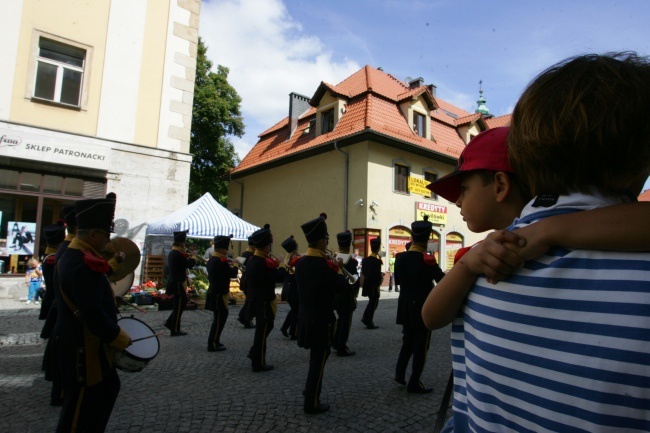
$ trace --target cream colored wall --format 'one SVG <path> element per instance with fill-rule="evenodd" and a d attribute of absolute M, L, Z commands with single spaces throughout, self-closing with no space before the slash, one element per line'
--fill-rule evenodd
<path fill-rule="evenodd" d="M 160 119 L 161 89 L 163 85 L 164 56 L 165 58 L 167 24 L 169 17 L 169 0 L 150 0 L 147 4 L 145 29 L 144 30 L 144 47 L 140 72 L 140 86 L 138 90 L 138 106 L 134 142 L 140 144 L 153 147 L 157 146 L 158 126 Z"/>
<path fill-rule="evenodd" d="M 321 118 L 322 118 L 321 113 L 330 109 L 334 109 L 334 123 L 335 127 L 339 120 L 341 115 L 341 109 L 345 106 L 345 101 L 341 99 L 337 98 L 333 96 L 327 91 L 320 101 L 317 111 L 316 120 L 315 128 L 316 126 L 316 136 L 320 135 L 320 131 L 322 130 L 321 123 L 322 123 Z"/>
<path fill-rule="evenodd" d="M 400 109 L 410 128 L 413 132 L 414 117 L 413 115 L 414 111 L 421 114 L 425 116 L 426 119 L 430 119 L 430 111 L 423 97 L 419 96 L 415 101 L 409 100 L 400 104 Z M 430 122 L 425 122 L 425 137 L 431 137 Z"/>
<path fill-rule="evenodd" d="M 82 0 L 53 1 L 47 0 L 32 0 L 24 2 L 12 99 L 10 121 L 20 123 L 89 135 L 95 135 L 97 123 L 104 57 L 110 4 L 110 0 L 99 0 L 90 2 Z M 31 89 L 34 83 L 27 83 L 28 71 L 30 60 L 30 47 L 35 36 L 33 30 L 37 30 L 93 47 L 92 63 L 87 70 L 90 75 L 88 91 L 90 96 L 86 110 L 65 109 L 32 102 L 26 97 L 27 89 Z"/>
<path fill-rule="evenodd" d="M 274 238 L 274 251 L 277 255 L 284 254 L 280 243 L 289 236 L 294 235 L 303 253 L 306 249 L 306 241 L 300 226 L 304 223 L 319 216 L 322 211 L 328 215 L 327 222 L 331 237 L 343 229 L 344 220 L 343 207 L 344 157 L 334 150 L 327 153 L 248 176 L 236 180 L 244 184 L 244 208 L 242 218 L 248 222 L 261 227 L 269 222 Z M 235 209 L 239 200 L 239 184 L 232 181 L 229 185 L 229 196 L 228 209 Z"/>
<path fill-rule="evenodd" d="M 429 158 L 376 143 L 370 143 L 368 154 L 368 204 L 375 200 L 379 205 L 376 209 L 376 213 L 370 212 L 368 216 L 368 228 L 382 229 L 382 238 L 387 238 L 389 229 L 398 225 L 409 227 L 414 220 L 422 219 L 416 215 L 416 202 L 424 202 L 447 207 L 447 224 L 443 226 L 434 226 L 435 231 L 443 236 L 450 232 L 459 232 L 465 239 L 465 246 L 471 245 L 485 237 L 485 233 L 481 234 L 475 234 L 468 230 L 456 205 L 442 198 L 430 199 L 413 193 L 407 194 L 393 192 L 393 164 L 395 160 L 411 166 L 411 176 L 423 178 L 423 168 L 432 168 L 438 171 L 440 177 L 453 171 L 454 166 Z M 371 220 L 374 213 L 375 220 Z"/>

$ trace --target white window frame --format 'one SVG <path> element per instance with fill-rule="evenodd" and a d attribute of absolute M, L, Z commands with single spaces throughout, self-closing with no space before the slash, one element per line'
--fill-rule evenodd
<path fill-rule="evenodd" d="M 88 91 L 90 79 L 90 66 L 92 62 L 93 48 L 87 45 L 64 38 L 38 30 L 33 30 L 32 35 L 28 73 L 25 92 L 25 98 L 34 101 L 42 102 L 75 109 L 87 110 L 88 102 Z M 71 46 L 85 51 L 86 53 L 82 68 L 57 62 L 47 58 L 40 57 L 40 42 L 41 38 L 46 38 L 61 44 Z M 58 67 L 54 96 L 54 100 L 36 97 L 35 92 L 37 74 L 37 70 L 39 62 L 50 64 Z M 64 67 L 82 73 L 81 86 L 78 105 L 74 105 L 66 103 L 60 102 L 60 96 L 62 84 Z"/>
<path fill-rule="evenodd" d="M 436 180 L 440 178 L 440 174 L 438 170 L 432 167 L 426 167 L 422 169 L 422 178 L 426 180 L 426 173 L 430 173 L 435 175 L 436 176 Z M 431 193 L 431 197 L 424 197 L 425 199 L 430 200 L 438 200 L 438 195 L 432 192 Z"/>
<path fill-rule="evenodd" d="M 396 159 L 392 161 L 393 184 L 392 185 L 393 189 L 393 193 L 396 193 L 406 195 L 411 195 L 408 185 L 408 177 L 410 177 L 412 173 L 412 165 L 404 160 L 402 159 Z M 408 171 L 409 176 L 407 176 L 406 183 L 406 191 L 402 191 L 395 189 L 396 177 L 396 166 L 405 167 Z"/>

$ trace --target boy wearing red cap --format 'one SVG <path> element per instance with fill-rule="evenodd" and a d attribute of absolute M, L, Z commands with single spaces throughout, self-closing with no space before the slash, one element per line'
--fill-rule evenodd
<path fill-rule="evenodd" d="M 600 431 L 646 429 L 650 426 L 647 409 L 650 399 L 648 341 L 647 305 L 650 301 L 650 288 L 645 274 L 650 268 L 647 254 L 596 251 L 592 248 L 648 249 L 647 232 L 619 238 L 634 228 L 644 210 L 641 205 L 614 205 L 628 202 L 637 195 L 648 173 L 647 127 L 640 132 L 642 110 L 649 93 L 650 62 L 628 53 L 616 55 L 589 55 L 569 59 L 546 70 L 527 88 L 514 111 L 510 156 L 526 186 L 536 197 L 525 208 L 510 228 L 524 227 L 523 232 L 544 239 L 536 253 L 544 253 L 549 245 L 564 245 L 569 248 L 554 248 L 496 287 L 480 277 L 473 286 L 481 249 L 486 253 L 484 265 L 496 258 L 498 279 L 507 268 L 515 268 L 535 254 L 518 252 L 521 257 L 492 255 L 494 244 L 486 241 L 463 257 L 431 295 L 423 309 L 423 317 L 430 328 L 444 324 L 445 318 L 436 318 L 437 302 L 443 303 L 453 316 L 464 302 L 461 319 L 452 326 L 454 365 L 454 431 L 464 432 L 477 425 L 487 430 L 577 430 Z M 497 180 L 481 195 L 476 195 L 464 175 L 456 203 L 473 231 L 476 227 L 474 204 L 503 196 Z M 561 231 L 571 239 L 553 239 Z M 495 234 L 494 238 L 507 239 L 511 234 Z M 556 228 L 547 236 L 543 226 Z M 573 247 L 591 248 L 583 250 L 569 250 Z"/>

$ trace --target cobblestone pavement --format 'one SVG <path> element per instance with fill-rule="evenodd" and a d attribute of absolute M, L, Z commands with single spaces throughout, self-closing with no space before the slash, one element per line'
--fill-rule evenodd
<path fill-rule="evenodd" d="M 183 312 L 182 328 L 189 335 L 181 337 L 170 337 L 168 332 L 160 338 L 161 351 L 140 374 L 120 372 L 122 388 L 106 431 L 115 432 L 420 432 L 432 430 L 450 369 L 449 328 L 433 332 L 428 358 L 422 380 L 428 386 L 434 386 L 434 393 L 422 395 L 407 394 L 406 389 L 393 381 L 395 364 L 401 343 L 401 327 L 395 324 L 397 300 L 394 295 L 383 291 L 375 317 L 378 330 L 368 330 L 359 322 L 368 299 L 360 296 L 348 346 L 357 354 L 351 357 L 330 356 L 325 369 L 321 400 L 331 405 L 331 411 L 316 415 L 304 415 L 301 395 L 308 367 L 308 352 L 282 336 L 279 330 L 289 309 L 288 304 L 279 304 L 275 327 L 268 339 L 267 362 L 276 367 L 270 372 L 253 373 L 246 354 L 252 343 L 253 330 L 244 329 L 236 320 L 240 306 L 232 306 L 222 339 L 228 350 L 221 352 L 207 353 L 207 337 L 212 318 L 211 312 L 200 310 Z M 39 337 L 42 321 L 38 321 L 38 309 L 23 304 L 21 309 L 0 309 L 0 432 L 33 432 L 54 431 L 59 415 L 59 408 L 49 406 L 50 383 L 43 379 L 41 365 L 44 343 Z M 162 324 L 170 312 L 151 309 L 145 315 L 132 309 L 123 316 L 131 315 L 147 323 L 157 332 L 165 330 Z"/>

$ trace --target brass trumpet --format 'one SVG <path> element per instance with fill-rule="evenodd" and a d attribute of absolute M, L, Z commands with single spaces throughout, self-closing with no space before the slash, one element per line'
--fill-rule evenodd
<path fill-rule="evenodd" d="M 341 266 L 340 268 L 344 276 L 348 282 L 348 284 L 353 285 L 358 281 L 359 277 L 358 275 L 350 273 L 344 266 Z M 326 249 L 326 255 L 329 257 L 327 258 L 338 264 L 338 260 L 336 256 L 333 252 L 328 249 Z"/>

